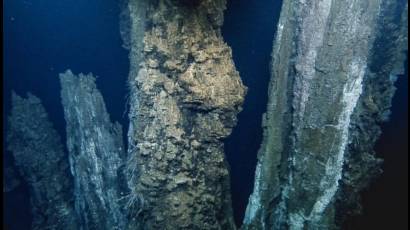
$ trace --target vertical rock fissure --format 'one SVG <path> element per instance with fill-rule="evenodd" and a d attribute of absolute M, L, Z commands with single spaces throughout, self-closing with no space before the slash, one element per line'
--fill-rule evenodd
<path fill-rule="evenodd" d="M 229 0 L 227 6 L 224 18 L 224 23 L 222 27 L 222 34 L 225 40 L 232 49 L 233 55 L 233 59 L 243 82 L 249 88 L 244 102 L 243 109 L 238 116 L 238 125 L 234 128 L 232 133 L 225 142 L 225 150 L 230 166 L 233 206 L 235 219 L 238 226 L 242 225 L 242 220 L 245 213 L 246 205 L 253 186 L 257 162 L 257 153 L 261 143 L 263 130 L 262 125 L 262 114 L 266 112 L 267 94 L 269 85 L 272 45 L 281 7 L 281 0 L 277 1 L 267 0 L 250 1 L 246 0 Z"/>

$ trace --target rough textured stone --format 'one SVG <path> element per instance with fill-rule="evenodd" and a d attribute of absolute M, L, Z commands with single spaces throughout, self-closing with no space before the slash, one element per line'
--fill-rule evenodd
<path fill-rule="evenodd" d="M 226 0 L 131 0 L 123 4 L 124 9 L 121 15 L 121 34 L 124 40 L 124 47 L 130 50 L 129 98 L 130 104 L 129 148 L 126 156 L 119 124 L 111 122 L 102 97 L 96 86 L 93 74 L 76 76 L 70 71 L 60 75 L 62 87 L 62 99 L 67 127 L 67 144 L 70 162 L 66 159 L 58 134 L 53 128 L 38 98 L 30 95 L 25 99 L 13 94 L 13 104 L 8 141 L 21 175 L 29 184 L 34 218 L 32 229 L 235 229 L 232 216 L 228 167 L 223 150 L 223 140 L 232 132 L 246 92 L 232 61 L 231 49 L 223 42 L 220 30 Z M 353 214 L 359 210 L 359 193 L 380 170 L 381 160 L 374 156 L 373 146 L 380 133 L 379 123 L 387 119 L 396 77 L 401 72 L 407 46 L 407 2 L 403 0 L 364 0 L 350 1 L 328 0 L 284 0 L 281 16 L 273 48 L 272 79 L 269 86 L 269 105 L 263 119 L 264 137 L 258 157 L 254 191 L 250 198 L 243 229 L 332 229 L 340 227 L 346 214 Z M 6 172 L 6 182 L 2 191 L 11 191 L 17 184 L 13 171 L 9 168 Z"/>
<path fill-rule="evenodd" d="M 269 90 L 269 100 L 267 112 L 264 116 L 264 139 L 258 155 L 258 162 L 255 179 L 254 191 L 250 198 L 244 221 L 244 229 L 330 229 L 337 228 L 336 213 L 343 209 L 341 205 L 335 210 L 335 200 L 347 199 L 351 202 L 350 192 L 358 193 L 367 179 L 365 174 L 378 172 L 379 161 L 371 154 L 373 145 L 378 135 L 362 129 L 369 126 L 373 130 L 379 130 L 375 126 L 381 114 L 389 109 L 393 84 L 387 81 L 394 66 L 403 59 L 403 55 L 394 55 L 394 51 L 401 52 L 404 47 L 397 48 L 397 44 L 405 40 L 401 25 L 383 17 L 392 5 L 399 5 L 397 1 L 383 0 L 338 1 L 334 0 L 284 0 L 273 49 L 272 77 Z M 397 25 L 391 30 L 403 35 L 396 34 L 392 44 L 386 44 L 389 54 L 378 51 L 376 46 L 378 38 L 386 35 L 379 28 L 383 23 Z M 392 59 L 383 71 L 373 71 L 372 66 L 376 62 L 384 62 L 387 57 Z M 363 106 L 377 106 L 376 117 L 372 117 L 371 111 Z M 356 144 L 348 144 L 354 140 L 360 141 Z M 401 9 L 407 12 L 407 7 Z M 377 100 L 372 105 L 372 99 Z"/>
<path fill-rule="evenodd" d="M 231 206 L 229 176 L 223 150 L 223 139 L 229 135 L 236 122 L 236 115 L 240 110 L 246 91 L 233 64 L 231 50 L 223 41 L 220 31 L 226 1 L 204 0 L 200 1 L 161 0 L 157 1 L 129 1 L 128 8 L 131 30 L 125 34 L 130 34 L 130 54 L 131 68 L 130 75 L 131 101 L 129 137 L 129 148 L 130 159 L 128 167 L 130 171 L 129 181 L 134 194 L 131 203 L 135 201 L 138 205 L 135 216 L 137 224 L 146 229 L 234 229 Z"/>
<path fill-rule="evenodd" d="M 122 139 L 122 129 L 120 123 L 112 123 L 106 110 L 104 101 L 101 94 L 96 87 L 95 83 L 95 79 L 92 74 L 75 76 L 69 69 L 65 73 L 60 74 L 62 103 L 64 107 L 64 112 L 67 125 L 67 144 L 71 169 L 74 179 L 75 207 L 83 229 L 125 229 L 126 223 L 126 218 L 120 201 L 122 196 L 121 192 L 126 190 L 125 179 L 123 173 L 123 162 L 125 152 Z"/>
<path fill-rule="evenodd" d="M 377 27 L 377 35 L 371 51 L 368 68 L 364 81 L 363 93 L 360 98 L 356 109 L 352 116 L 352 120 L 349 132 L 349 145 L 347 150 L 343 176 L 336 203 L 336 221 L 340 227 L 347 216 L 360 213 L 361 209 L 360 191 L 367 187 L 372 180 L 382 172 L 381 167 L 382 159 L 376 158 L 373 148 L 381 133 L 380 124 L 388 119 L 390 113 L 391 101 L 395 92 L 395 88 L 394 84 L 398 76 L 404 74 L 404 62 L 406 58 L 406 52 L 408 49 L 408 5 L 406 0 L 398 1 L 383 1 Z"/>
<path fill-rule="evenodd" d="M 23 98 L 14 93 L 12 94 L 12 107 L 11 114 L 9 118 L 8 149 L 12 152 L 17 166 L 21 175 L 29 186 L 33 218 L 32 229 L 78 229 L 73 200 L 73 182 L 69 170 L 69 166 L 60 137 L 49 120 L 46 112 L 39 99 L 31 94 L 28 94 L 27 98 Z"/>

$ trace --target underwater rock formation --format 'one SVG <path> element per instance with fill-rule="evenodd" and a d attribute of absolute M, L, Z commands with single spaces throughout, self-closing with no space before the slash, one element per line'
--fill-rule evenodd
<path fill-rule="evenodd" d="M 378 125 L 388 110 L 394 89 L 392 76 L 400 72 L 404 54 L 395 55 L 406 50 L 407 32 L 401 29 L 407 21 L 407 5 L 397 1 L 385 0 L 334 1 L 330 0 L 308 1 L 284 0 L 273 49 L 272 75 L 269 87 L 269 103 L 263 120 L 264 136 L 258 155 L 258 163 L 256 171 L 254 190 L 249 200 L 244 221 L 244 229 L 334 229 L 340 226 L 340 216 L 357 199 L 358 193 L 374 175 L 379 173 L 380 160 L 376 159 L 372 149 L 380 131 Z M 388 14 L 398 13 L 397 9 L 405 13 L 404 19 L 382 18 Z M 386 38 L 385 30 L 389 30 L 391 37 Z M 381 51 L 378 46 L 385 46 Z M 382 44 L 389 39 L 390 43 Z"/>
<path fill-rule="evenodd" d="M 95 83 L 95 79 L 92 74 L 75 76 L 69 69 L 64 73 L 60 74 L 62 103 L 64 108 L 65 119 L 67 124 L 67 147 L 69 152 L 69 156 L 71 171 L 74 177 L 75 208 L 83 229 L 125 229 L 126 223 L 126 218 L 120 201 L 126 186 L 126 182 L 123 173 L 123 161 L 126 156 L 122 138 L 122 129 L 120 124 L 111 122 L 108 114 L 101 94 L 96 87 Z"/>
<path fill-rule="evenodd" d="M 59 136 L 52 126 L 39 99 L 29 93 L 27 100 L 13 93 L 8 144 L 20 176 L 10 167 L 5 170 L 3 192 L 9 192 L 18 186 L 20 177 L 29 185 L 33 215 L 33 229 L 236 229 L 232 215 L 229 167 L 225 158 L 223 141 L 229 136 L 236 123 L 247 90 L 241 80 L 232 60 L 231 50 L 223 40 L 220 32 L 226 0 L 123 0 L 123 10 L 121 14 L 121 35 L 130 57 L 128 150 L 124 147 L 121 124 L 111 121 L 102 96 L 98 90 L 92 74 L 75 76 L 69 69 L 60 75 L 62 101 L 66 123 L 68 158 L 65 152 Z M 347 216 L 360 212 L 360 191 L 381 172 L 381 159 L 376 158 L 373 147 L 381 132 L 379 124 L 388 119 L 396 78 L 404 72 L 402 66 L 407 48 L 407 1 L 403 0 L 284 0 L 273 48 L 272 74 L 269 89 L 269 102 L 263 119 L 264 137 L 258 156 L 254 188 L 246 212 L 243 229 L 339 229 Z"/>
<path fill-rule="evenodd" d="M 352 115 L 349 133 L 349 144 L 347 147 L 343 174 L 335 206 L 336 208 L 336 225 L 341 226 L 346 217 L 350 215 L 359 214 L 361 209 L 360 191 L 368 186 L 372 179 L 376 177 L 382 172 L 381 167 L 382 159 L 377 159 L 373 148 L 377 140 L 381 134 L 380 124 L 389 118 L 391 102 L 395 92 L 395 88 L 394 83 L 399 75 L 404 75 L 404 64 L 408 47 L 408 5 L 406 0 L 398 1 L 383 1 L 382 3 L 376 30 L 376 38 L 370 53 L 367 71 L 363 83 L 363 92 Z"/>
<path fill-rule="evenodd" d="M 130 28 L 122 33 L 125 38 L 125 47 L 129 46 L 131 67 L 129 81 L 131 91 L 130 100 L 129 154 L 130 158 L 128 166 L 130 186 L 134 195 L 130 203 L 137 202 L 139 206 L 135 215 L 136 222 L 145 229 L 187 229 L 235 229 L 232 214 L 229 175 L 223 149 L 223 141 L 231 132 L 236 123 L 236 116 L 240 110 L 246 90 L 233 64 L 231 50 L 223 41 L 220 30 L 223 20 L 224 0 L 208 0 L 186 1 L 177 0 L 141 1 L 132 0 L 128 3 L 126 11 L 129 15 L 128 19 Z"/>
<path fill-rule="evenodd" d="M 12 94 L 12 107 L 11 114 L 9 118 L 8 148 L 12 153 L 14 157 L 16 165 L 21 175 L 29 186 L 33 218 L 32 229 L 78 229 L 74 207 L 73 192 L 73 182 L 69 170 L 69 166 L 60 137 L 57 132 L 53 127 L 41 102 L 38 98 L 29 93 L 27 98 L 23 98 L 14 93 Z"/>

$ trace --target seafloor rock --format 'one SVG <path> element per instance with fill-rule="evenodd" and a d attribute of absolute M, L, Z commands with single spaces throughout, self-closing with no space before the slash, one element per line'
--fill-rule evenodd
<path fill-rule="evenodd" d="M 335 211 L 335 201 L 349 201 L 349 206 L 356 197 L 357 193 L 370 178 L 367 174 L 377 174 L 379 162 L 374 156 L 372 149 L 379 132 L 377 125 L 390 106 L 394 80 L 390 76 L 397 74 L 397 65 L 403 61 L 403 55 L 396 56 L 397 52 L 402 52 L 407 33 L 400 29 L 408 19 L 384 18 L 393 8 L 395 13 L 404 11 L 407 16 L 407 6 L 397 1 L 381 0 L 338 1 L 333 0 L 284 0 L 273 50 L 272 77 L 269 88 L 269 101 L 263 124 L 264 128 L 264 139 L 259 152 L 253 193 L 250 198 L 244 221 L 244 229 L 331 229 L 338 228 L 340 212 L 347 207 L 340 203 Z M 391 38 L 385 38 L 385 30 L 389 30 Z M 378 42 L 383 46 L 383 50 L 378 50 Z M 389 39 L 390 43 L 382 44 Z"/>
<path fill-rule="evenodd" d="M 234 229 L 231 205 L 229 175 L 223 149 L 223 139 L 227 137 L 236 123 L 236 115 L 240 111 L 246 90 L 233 64 L 231 50 L 223 41 L 220 31 L 225 5 L 225 0 L 209 0 L 187 1 L 178 0 L 140 1 L 131 0 L 124 12 L 128 12 L 128 29 L 123 29 L 126 47 L 130 48 L 131 69 L 129 79 L 131 91 L 130 102 L 129 155 L 129 184 L 132 188 L 131 203 L 138 201 L 135 216 L 136 223 L 148 229 Z"/>
<path fill-rule="evenodd" d="M 121 192 L 126 188 L 126 182 L 123 173 L 123 160 L 125 152 L 122 139 L 122 129 L 120 123 L 111 123 L 109 116 L 106 110 L 102 96 L 95 86 L 95 79 L 92 74 L 76 76 L 69 70 L 60 75 L 60 79 L 62 88 L 61 93 L 67 127 L 67 144 L 71 169 L 74 179 L 75 207 L 83 229 L 125 229 L 126 221 L 125 212 L 120 201 L 122 196 Z"/>
<path fill-rule="evenodd" d="M 21 175 L 29 186 L 33 218 L 32 229 L 78 229 L 74 208 L 73 193 L 73 182 L 70 174 L 68 161 L 64 152 L 60 137 L 48 119 L 46 112 L 39 99 L 29 93 L 27 98 L 22 98 L 14 93 L 12 94 L 12 108 L 9 120 L 8 149 L 12 152 L 17 166 Z"/>

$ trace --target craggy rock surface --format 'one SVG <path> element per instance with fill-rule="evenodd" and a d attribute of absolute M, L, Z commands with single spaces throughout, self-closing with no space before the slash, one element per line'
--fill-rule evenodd
<path fill-rule="evenodd" d="M 224 0 L 208 0 L 186 1 L 177 0 L 141 1 L 131 0 L 127 8 L 131 28 L 123 33 L 129 43 L 131 67 L 129 79 L 131 91 L 130 102 L 129 155 L 129 179 L 133 192 L 131 203 L 137 203 L 135 221 L 145 229 L 234 229 L 231 205 L 228 167 L 223 153 L 223 139 L 227 137 L 236 123 L 236 115 L 240 110 L 246 91 L 234 66 L 230 48 L 224 43 L 220 32 L 225 4 Z"/>
<path fill-rule="evenodd" d="M 382 159 L 376 159 L 373 147 L 381 133 L 380 124 L 388 119 L 390 113 L 391 101 L 395 92 L 395 88 L 394 84 L 398 76 L 404 74 L 404 64 L 408 47 L 408 5 L 406 0 L 400 0 L 398 1 L 383 1 L 377 27 L 376 39 L 373 45 L 366 74 L 363 85 L 363 93 L 360 98 L 352 118 L 349 134 L 349 145 L 346 153 L 346 157 L 341 185 L 336 203 L 336 214 L 339 218 L 335 219 L 340 227 L 347 216 L 360 213 L 361 209 L 361 203 L 359 193 L 361 190 L 368 186 L 372 179 L 381 173 L 381 167 Z"/>
<path fill-rule="evenodd" d="M 8 149 L 12 152 L 17 166 L 21 175 L 29 186 L 33 218 L 32 229 L 70 229 L 74 230 L 78 229 L 74 208 L 73 193 L 73 182 L 69 170 L 69 165 L 64 152 L 60 137 L 57 132 L 53 127 L 41 102 L 38 98 L 28 93 L 27 98 L 23 98 L 14 93 L 12 94 L 12 107 L 11 114 L 9 118 Z"/>
<path fill-rule="evenodd" d="M 231 50 L 223 41 L 220 31 L 226 0 L 131 0 L 123 3 L 124 7 L 121 17 L 121 34 L 124 39 L 124 47 L 130 51 L 129 98 L 130 102 L 128 142 L 128 151 L 124 149 L 121 125 L 111 122 L 92 74 L 76 76 L 69 70 L 60 75 L 62 100 L 67 128 L 68 160 L 64 152 L 59 135 L 53 128 L 39 99 L 30 94 L 25 99 L 13 94 L 8 145 L 20 174 L 29 186 L 33 211 L 33 229 L 148 229 L 236 229 L 232 214 L 228 165 L 223 152 L 223 141 L 232 131 L 247 90 L 233 64 Z M 269 87 L 269 103 L 263 120 L 264 138 L 258 156 L 254 190 L 247 207 L 243 229 L 313 229 L 336 229 L 342 226 L 345 217 L 360 211 L 359 193 L 380 171 L 381 160 L 375 157 L 373 146 L 381 132 L 379 124 L 388 118 L 396 77 L 404 72 L 402 66 L 407 48 L 407 0 L 358 0 L 354 1 L 326 0 L 284 0 L 273 50 L 272 77 Z M 18 185 L 16 174 L 8 167 L 2 191 L 10 191 Z"/>
<path fill-rule="evenodd" d="M 258 155 L 259 160 L 256 171 L 254 191 L 250 198 L 244 221 L 244 229 L 330 229 L 337 228 L 343 218 L 340 217 L 357 198 L 357 194 L 373 175 L 378 175 L 380 161 L 374 157 L 372 147 L 380 131 L 377 125 L 383 118 L 388 110 L 393 93 L 393 75 L 397 74 L 404 57 L 402 53 L 408 32 L 401 29 L 407 21 L 407 17 L 393 19 L 393 14 L 402 11 L 407 15 L 407 9 L 400 1 L 380 0 L 341 1 L 337 0 L 285 0 L 283 6 L 273 49 L 272 79 L 270 84 L 268 109 L 264 117 L 264 139 Z M 381 51 L 377 45 L 385 47 Z"/>
<path fill-rule="evenodd" d="M 123 172 L 123 160 L 125 152 L 122 139 L 122 130 L 119 123 L 112 123 L 106 110 L 102 96 L 95 86 L 95 79 L 92 74 L 75 76 L 69 69 L 65 73 L 60 74 L 62 103 L 64 107 L 65 118 L 67 125 L 67 144 L 71 169 L 74 179 L 75 207 L 83 229 L 125 229 L 126 221 L 124 211 L 121 207 L 121 193 L 126 187 Z"/>

